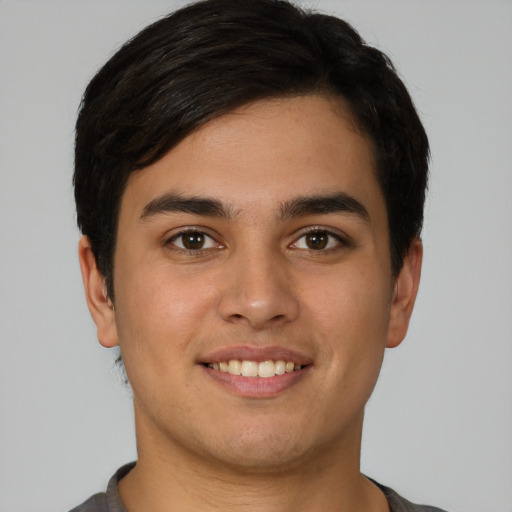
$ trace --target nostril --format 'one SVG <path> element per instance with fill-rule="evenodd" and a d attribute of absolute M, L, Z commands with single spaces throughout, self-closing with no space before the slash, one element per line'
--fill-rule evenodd
<path fill-rule="evenodd" d="M 217 312 L 223 320 L 229 323 L 237 324 L 246 323 L 255 329 L 259 330 L 268 327 L 273 327 L 293 321 L 297 318 L 299 307 L 296 298 L 291 294 L 286 293 L 281 290 L 257 290 L 250 294 L 235 289 L 234 292 L 229 290 L 221 294 L 217 306 Z"/>

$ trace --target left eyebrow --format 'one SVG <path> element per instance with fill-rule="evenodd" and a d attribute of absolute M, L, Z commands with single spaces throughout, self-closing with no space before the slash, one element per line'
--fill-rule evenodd
<path fill-rule="evenodd" d="M 206 197 L 184 196 L 180 194 L 173 193 L 169 193 L 158 197 L 147 204 L 144 208 L 140 218 L 142 221 L 158 215 L 163 214 L 179 212 L 202 216 L 227 218 L 228 219 L 232 217 L 232 213 L 229 208 L 224 205 L 218 200 Z"/>
<path fill-rule="evenodd" d="M 365 221 L 370 223 L 370 216 L 363 204 L 353 197 L 343 192 L 332 195 L 316 195 L 299 197 L 283 203 L 280 212 L 280 220 L 285 220 L 290 218 L 318 214 L 345 213 L 356 215 Z"/>

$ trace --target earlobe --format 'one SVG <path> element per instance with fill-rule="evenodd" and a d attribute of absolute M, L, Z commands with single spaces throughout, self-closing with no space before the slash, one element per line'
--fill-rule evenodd
<path fill-rule="evenodd" d="M 79 258 L 85 294 L 90 313 L 96 325 L 98 338 L 101 345 L 108 348 L 118 345 L 118 340 L 115 319 L 115 313 L 113 304 L 108 294 L 105 282 L 105 278 L 99 270 L 96 263 L 96 259 L 92 251 L 90 242 L 88 236 L 82 236 L 79 243 Z"/>
<path fill-rule="evenodd" d="M 404 258 L 403 265 L 397 278 L 394 285 L 390 315 L 390 319 L 386 347 L 393 348 L 399 345 L 404 339 L 408 329 L 409 321 L 411 317 L 418 290 L 420 278 L 423 252 L 422 244 L 419 238 L 415 238 L 412 242 Z"/>

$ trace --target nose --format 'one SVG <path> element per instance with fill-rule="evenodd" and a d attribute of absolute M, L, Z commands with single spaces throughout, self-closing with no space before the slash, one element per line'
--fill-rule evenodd
<path fill-rule="evenodd" d="M 270 255 L 260 252 L 252 254 L 242 253 L 230 259 L 226 266 L 226 270 L 218 300 L 218 313 L 226 322 L 245 324 L 257 331 L 281 326 L 295 320 L 299 313 L 299 302 L 294 289 L 294 283 L 284 257 L 280 255 Z"/>

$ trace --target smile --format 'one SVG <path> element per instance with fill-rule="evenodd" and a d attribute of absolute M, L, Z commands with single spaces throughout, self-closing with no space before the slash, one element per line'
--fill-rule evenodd
<path fill-rule="evenodd" d="M 230 359 L 232 360 L 215 363 L 204 363 L 207 368 L 232 375 L 253 378 L 268 378 L 300 370 L 303 368 L 303 365 L 295 363 L 291 361 L 279 360 L 266 360 L 261 362 L 250 360 L 244 360 Z"/>
<path fill-rule="evenodd" d="M 314 360 L 309 354 L 282 346 L 262 346 L 239 345 L 235 346 L 226 346 L 201 355 L 197 361 L 198 365 L 207 377 L 221 386 L 224 390 L 244 398 L 269 398 L 277 396 L 294 387 L 310 375 L 314 365 Z"/>

